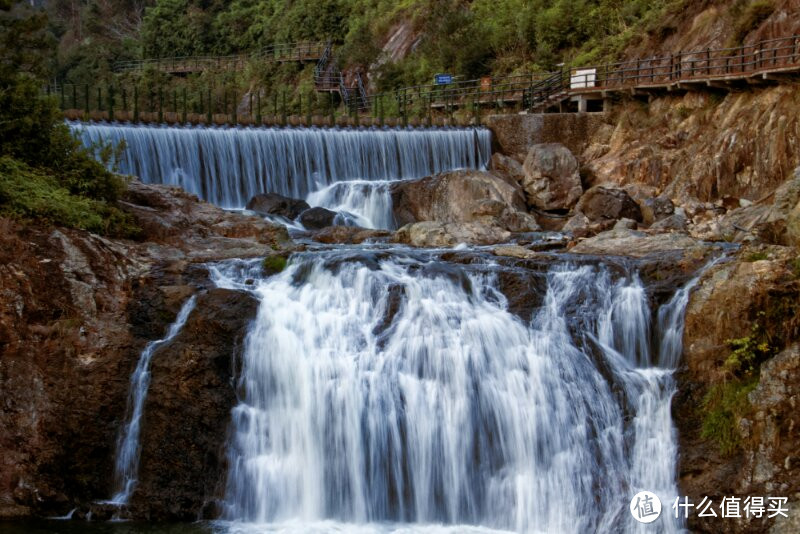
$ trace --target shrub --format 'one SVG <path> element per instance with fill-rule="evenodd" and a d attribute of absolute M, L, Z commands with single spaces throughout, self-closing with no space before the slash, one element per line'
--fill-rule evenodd
<path fill-rule="evenodd" d="M 4 155 L 0 160 L 0 213 L 19 219 L 33 219 L 42 222 L 86 230 L 91 232 L 113 236 L 134 238 L 139 235 L 139 230 L 131 216 L 106 202 L 73 194 L 53 176 L 40 169 L 35 169 L 22 162 Z"/>

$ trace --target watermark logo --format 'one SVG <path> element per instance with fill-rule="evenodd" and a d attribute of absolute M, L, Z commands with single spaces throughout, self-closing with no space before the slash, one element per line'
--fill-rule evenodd
<path fill-rule="evenodd" d="M 650 491 L 641 491 L 632 498 L 629 509 L 634 519 L 641 523 L 650 523 L 656 520 L 660 515 L 662 506 L 659 497 Z"/>

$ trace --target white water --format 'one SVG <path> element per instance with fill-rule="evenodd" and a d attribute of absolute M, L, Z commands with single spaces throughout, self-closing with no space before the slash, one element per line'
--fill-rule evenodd
<path fill-rule="evenodd" d="M 602 266 L 559 264 L 547 273 L 547 289 L 529 323 L 509 313 L 505 297 L 497 290 L 492 267 L 474 268 L 447 264 L 422 253 L 329 251 L 294 255 L 284 273 L 262 279 L 256 262 L 234 262 L 212 268 L 217 285 L 252 290 L 262 303 L 246 340 L 240 384 L 241 398 L 232 415 L 226 519 L 217 526 L 229 532 L 481 532 L 495 529 L 528 532 L 680 531 L 681 526 L 671 515 L 670 505 L 675 496 L 676 441 L 669 405 L 675 388 L 671 370 L 677 362 L 688 286 L 652 315 L 647 293 L 635 273 L 617 280 Z M 631 497 L 642 488 L 655 492 L 662 498 L 662 517 L 650 525 L 638 525 L 627 510 Z M 247 278 L 258 278 L 255 288 L 243 284 Z"/>
<path fill-rule="evenodd" d="M 124 139 L 126 148 L 119 163 L 121 173 L 138 176 L 143 182 L 178 186 L 223 208 L 240 209 L 256 194 L 270 192 L 294 198 L 304 198 L 333 184 L 347 182 L 354 188 L 346 202 L 350 212 L 361 217 L 358 221 L 371 227 L 391 228 L 391 202 L 386 204 L 387 195 L 365 195 L 364 181 L 413 179 L 455 169 L 485 169 L 491 156 L 490 133 L 486 128 L 438 129 L 411 128 L 383 129 L 162 127 L 113 123 L 88 123 L 70 122 L 70 126 L 78 133 L 85 146 L 90 147 L 99 142 L 110 142 L 116 145 Z M 326 194 L 316 195 L 311 203 L 334 209 L 345 194 L 341 189 L 326 202 Z M 370 206 L 372 200 L 378 201 L 381 205 Z"/>
<path fill-rule="evenodd" d="M 155 351 L 160 347 L 175 338 L 183 327 L 195 306 L 196 296 L 193 295 L 184 303 L 177 316 L 174 323 L 170 325 L 164 338 L 148 343 L 141 354 L 131 379 L 127 410 L 127 422 L 123 427 L 118 439 L 114 478 L 115 482 L 115 490 L 110 502 L 122 505 L 127 504 L 134 489 L 137 481 L 140 451 L 140 444 L 139 440 L 144 407 L 150 382 L 150 362 Z"/>

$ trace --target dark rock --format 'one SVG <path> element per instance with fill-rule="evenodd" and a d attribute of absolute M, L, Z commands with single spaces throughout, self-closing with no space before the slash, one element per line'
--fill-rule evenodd
<path fill-rule="evenodd" d="M 588 190 L 580 199 L 575 209 L 584 214 L 590 221 L 609 220 L 617 220 L 623 218 L 631 219 L 641 223 L 643 219 L 640 207 L 627 192 L 621 189 L 609 188 L 602 186 L 595 186 Z"/>
<path fill-rule="evenodd" d="M 313 234 L 313 238 L 319 242 L 329 244 L 359 244 L 369 240 L 386 240 L 393 234 L 386 230 L 381 230 L 367 229 L 355 226 L 331 226 L 321 229 Z"/>
<path fill-rule="evenodd" d="M 139 481 L 131 502 L 135 515 L 164 520 L 195 520 L 207 503 L 222 497 L 227 466 L 224 451 L 231 410 L 236 402 L 234 370 L 240 368 L 239 357 L 247 327 L 256 312 L 258 302 L 250 294 L 224 289 L 213 289 L 200 297 L 184 328 L 172 342 L 158 350 L 153 356 L 151 371 L 152 380 L 144 410 L 145 416 L 141 437 L 141 453 Z"/>
<path fill-rule="evenodd" d="M 315 207 L 306 210 L 301 213 L 299 217 L 299 221 L 307 230 L 316 230 L 328 227 L 333 226 L 337 214 L 330 210 L 320 207 Z"/>
<path fill-rule="evenodd" d="M 245 207 L 262 215 L 278 215 L 293 220 L 310 207 L 304 200 L 287 197 L 274 193 L 267 193 L 257 195 L 250 199 Z"/>

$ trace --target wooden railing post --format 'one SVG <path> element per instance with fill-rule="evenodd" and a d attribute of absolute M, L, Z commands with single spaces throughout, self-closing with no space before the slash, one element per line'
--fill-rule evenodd
<path fill-rule="evenodd" d="M 108 118 L 109 122 L 114 122 L 114 102 L 113 85 L 108 85 L 107 88 L 108 110 Z"/>
<path fill-rule="evenodd" d="M 61 110 L 66 109 L 65 92 L 63 83 L 62 82 L 60 86 L 61 100 Z"/>
<path fill-rule="evenodd" d="M 383 94 L 381 94 L 378 101 L 379 107 L 379 123 L 381 127 L 383 127 L 385 123 L 385 118 L 384 103 L 385 105 Z"/>
<path fill-rule="evenodd" d="M 707 75 L 711 76 L 711 52 L 710 48 L 707 48 L 707 52 L 706 54 L 707 58 L 706 63 L 706 67 Z"/>
<path fill-rule="evenodd" d="M 77 84 L 73 84 L 72 87 L 73 91 L 72 92 L 72 105 L 73 109 L 78 109 L 77 100 Z"/>
<path fill-rule="evenodd" d="M 138 85 L 134 83 L 134 94 L 133 99 L 134 97 L 133 106 L 133 121 L 138 124 L 139 120 L 138 93 Z"/>
<path fill-rule="evenodd" d="M 232 118 L 231 123 L 235 125 L 238 123 L 238 103 L 236 90 L 234 87 L 232 94 Z"/>
<path fill-rule="evenodd" d="M 163 90 L 161 86 L 159 86 L 158 94 L 159 98 L 158 111 L 158 122 L 161 123 L 163 122 Z"/>
<path fill-rule="evenodd" d="M 209 83 L 207 87 L 207 99 L 208 103 L 207 112 L 207 125 L 211 126 L 213 119 L 213 104 L 211 84 Z"/>
<path fill-rule="evenodd" d="M 262 125 L 261 104 L 261 91 L 260 88 L 256 94 L 256 123 L 260 126 Z"/>
<path fill-rule="evenodd" d="M 182 117 L 182 124 L 186 124 L 187 120 L 187 94 L 185 85 L 182 89 L 182 97 L 183 103 L 182 101 L 183 106 Z"/>
<path fill-rule="evenodd" d="M 286 99 L 286 91 L 284 88 L 282 91 L 282 108 L 281 123 L 284 128 L 287 124 L 287 120 Z"/>
<path fill-rule="evenodd" d="M 85 108 L 85 118 L 88 120 L 90 113 L 90 101 L 89 97 L 90 89 L 89 84 L 85 84 L 85 102 L 84 100 Z"/>

